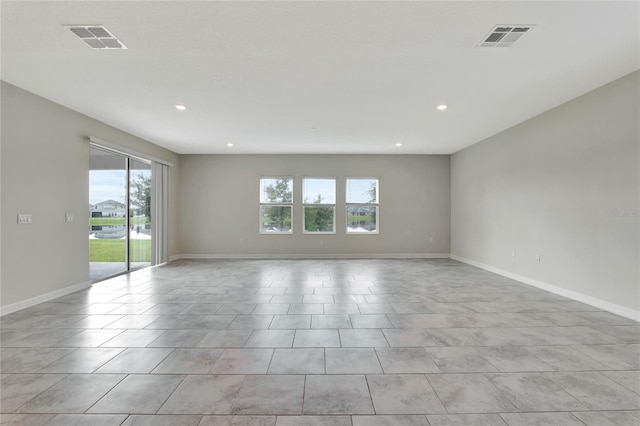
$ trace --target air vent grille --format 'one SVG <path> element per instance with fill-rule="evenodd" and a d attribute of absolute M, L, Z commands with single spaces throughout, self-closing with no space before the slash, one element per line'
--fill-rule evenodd
<path fill-rule="evenodd" d="M 526 33 L 534 28 L 534 25 L 496 25 L 484 38 L 478 45 L 480 47 L 510 47 Z"/>
<path fill-rule="evenodd" d="M 72 25 L 67 27 L 69 27 L 70 31 L 80 38 L 86 44 L 93 49 L 105 49 L 109 50 L 116 49 L 127 49 L 122 42 L 117 39 L 114 35 L 103 26 L 99 25 Z"/>

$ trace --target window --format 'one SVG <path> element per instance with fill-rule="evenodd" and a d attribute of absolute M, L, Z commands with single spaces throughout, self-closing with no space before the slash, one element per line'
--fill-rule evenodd
<path fill-rule="evenodd" d="M 376 234 L 379 232 L 378 223 L 378 209 L 379 199 L 378 178 L 348 178 L 346 181 L 346 205 L 347 227 L 347 234 Z"/>
<path fill-rule="evenodd" d="M 281 177 L 270 177 L 260 179 L 260 233 L 267 234 L 291 234 L 292 230 L 293 178 Z"/>
<path fill-rule="evenodd" d="M 329 234 L 335 233 L 335 200 L 336 196 L 335 179 L 331 178 L 305 178 L 303 181 L 303 201 L 304 233 Z"/>

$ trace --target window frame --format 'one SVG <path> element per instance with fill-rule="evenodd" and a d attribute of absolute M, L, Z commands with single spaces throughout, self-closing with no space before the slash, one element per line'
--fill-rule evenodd
<path fill-rule="evenodd" d="M 345 177 L 345 192 L 344 196 L 345 202 L 345 235 L 376 235 L 380 234 L 380 177 Z M 376 227 L 375 231 L 367 232 L 359 232 L 349 231 L 349 207 L 369 207 L 375 208 L 376 216 L 375 223 Z M 376 203 L 359 203 L 349 202 L 348 197 L 348 186 L 351 180 L 376 180 Z"/>
<path fill-rule="evenodd" d="M 337 191 L 337 177 L 321 176 L 304 176 L 302 179 L 302 228 L 303 234 L 310 235 L 336 235 L 336 213 Z M 305 180 L 333 180 L 334 202 L 332 203 L 305 203 Z M 332 231 L 306 231 L 306 211 L 307 207 L 314 208 L 322 207 L 327 208 L 332 208 L 333 214 L 333 227 Z"/>
<path fill-rule="evenodd" d="M 294 231 L 294 194 L 295 176 L 274 176 L 270 175 L 268 176 L 263 176 L 259 178 L 259 204 L 258 209 L 259 215 L 259 235 L 293 235 Z M 289 232 L 275 231 L 267 231 L 263 229 L 264 220 L 263 219 L 263 207 L 288 207 L 290 211 L 291 224 Z M 276 180 L 281 179 L 288 179 L 291 183 L 291 202 L 263 202 L 263 180 L 270 179 Z"/>

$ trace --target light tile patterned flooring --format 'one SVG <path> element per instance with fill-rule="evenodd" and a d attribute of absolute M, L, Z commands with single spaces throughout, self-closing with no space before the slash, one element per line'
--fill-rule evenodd
<path fill-rule="evenodd" d="M 170 426 L 193 425 L 350 425 L 354 426 L 451 425 L 640 425 L 640 325 L 635 322 L 510 280 L 452 260 L 232 260 L 226 261 L 180 261 L 102 282 L 88 289 L 1 318 L 1 425 L 166 425 Z"/>

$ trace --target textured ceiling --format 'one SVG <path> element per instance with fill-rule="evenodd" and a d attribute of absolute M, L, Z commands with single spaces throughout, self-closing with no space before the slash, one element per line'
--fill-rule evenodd
<path fill-rule="evenodd" d="M 179 153 L 407 153 L 450 154 L 639 68 L 639 3 L 634 1 L 501 2 L 343 2 L 79 1 L 63 2 L 1 1 L 1 79 Z M 125 50 L 92 50 L 70 32 L 65 24 L 103 24 L 129 48 Z M 532 24 L 536 26 L 511 48 L 485 48 L 475 47 L 496 24 Z M 179 112 L 173 106 L 183 102 L 189 109 Z M 439 113 L 435 107 L 445 102 L 450 108 Z"/>

